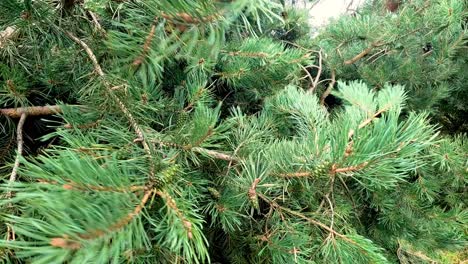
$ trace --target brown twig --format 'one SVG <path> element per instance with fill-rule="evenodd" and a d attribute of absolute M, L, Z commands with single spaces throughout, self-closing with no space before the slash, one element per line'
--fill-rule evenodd
<path fill-rule="evenodd" d="M 332 69 L 331 76 L 331 81 L 328 86 L 324 93 L 322 95 L 320 100 L 320 104 L 323 105 L 325 104 L 325 100 L 331 92 L 336 82 L 336 74 L 334 69 Z"/>
<path fill-rule="evenodd" d="M 24 114 L 31 116 L 50 115 L 57 114 L 62 112 L 62 109 L 57 105 L 54 105 L 50 106 L 38 106 L 26 107 L 12 108 L 0 109 L 0 114 L 6 116 L 13 118 L 19 118 Z"/>
<path fill-rule="evenodd" d="M 334 222 L 334 207 L 332 202 L 330 198 L 329 199 L 330 193 L 326 195 L 325 194 L 325 199 L 326 199 L 329 205 L 331 212 L 331 220 L 329 228 L 332 230 L 333 230 Z M 330 232 L 330 235 L 333 236 L 333 234 L 334 233 Z"/>
<path fill-rule="evenodd" d="M 61 185 L 62 188 L 67 190 L 84 191 L 82 192 L 88 191 L 107 192 L 111 192 L 124 193 L 141 191 L 146 189 L 147 187 L 143 185 L 135 185 L 123 187 L 107 186 L 93 185 L 87 184 L 85 185 L 70 181 L 68 183 L 60 184 L 59 182 L 55 181 L 48 180 L 42 179 L 37 180 L 40 184 L 44 184 Z"/>
<path fill-rule="evenodd" d="M 307 69 L 307 68 L 300 64 L 298 65 L 303 69 L 306 74 L 306 76 L 301 78 L 301 80 L 306 78 L 310 78 L 309 79 L 311 83 L 311 85 L 313 84 L 314 80 L 313 78 Z"/>
<path fill-rule="evenodd" d="M 68 123 L 63 126 L 66 129 L 74 129 L 72 128 L 85 129 L 93 128 L 97 126 L 98 126 L 101 120 L 97 120 L 97 121 L 89 123 L 75 125 L 71 124 Z"/>
<path fill-rule="evenodd" d="M 143 46 L 143 49 L 140 55 L 137 59 L 136 58 L 132 64 L 132 65 L 136 67 L 140 66 L 143 62 L 145 58 L 146 55 L 148 54 L 150 47 L 151 44 L 155 34 L 156 26 L 157 19 L 155 17 L 155 21 L 152 23 L 150 31 L 147 36 Z"/>
<path fill-rule="evenodd" d="M 150 147 L 148 143 L 146 142 L 143 131 L 140 127 L 131 113 L 120 99 L 119 97 L 114 94 L 113 90 L 113 86 L 107 81 L 103 79 L 103 82 L 109 94 L 117 104 L 126 117 L 133 128 L 138 137 L 134 142 L 141 142 L 141 143 L 146 154 L 150 160 L 150 176 L 151 180 L 155 180 L 155 169 L 154 165 L 152 161 L 152 155 Z M 94 54 L 87 44 L 69 32 L 65 32 L 69 37 L 83 48 L 92 62 L 95 70 L 100 77 L 104 77 L 105 75 Z"/>
<path fill-rule="evenodd" d="M 161 17 L 172 22 L 179 22 L 190 24 L 197 24 L 207 22 L 211 22 L 215 20 L 219 17 L 219 14 L 212 15 L 200 18 L 192 16 L 192 15 L 185 12 L 176 13 L 175 15 L 167 14 L 163 12 L 162 11 L 161 16 Z"/>
<path fill-rule="evenodd" d="M 390 106 L 386 106 L 379 110 L 370 117 L 359 124 L 358 129 L 361 129 L 368 125 L 375 119 L 384 112 L 388 110 L 389 110 Z M 349 144 L 352 144 L 352 137 L 354 136 L 355 130 L 351 129 L 348 134 L 348 138 L 350 142 L 348 145 L 349 147 Z M 348 151 L 348 149 L 344 151 Z"/>
<path fill-rule="evenodd" d="M 105 230 L 96 230 L 90 231 L 84 234 L 79 234 L 78 237 L 85 240 L 90 240 L 99 238 L 107 234 L 121 229 L 125 226 L 137 216 L 139 215 L 145 206 L 151 196 L 155 190 L 153 189 L 148 189 L 145 193 L 139 204 L 135 207 L 133 211 L 122 218 L 110 226 Z M 81 248 L 82 246 L 81 242 L 72 240 L 66 235 L 65 236 L 52 238 L 50 241 L 50 246 L 57 247 L 67 249 L 76 250 Z"/>
<path fill-rule="evenodd" d="M 379 47 L 383 45 L 385 45 L 385 43 L 380 41 L 379 41 L 372 43 L 369 47 L 365 49 L 351 59 L 344 62 L 345 65 L 349 65 L 354 63 L 356 62 L 371 52 L 374 48 Z"/>
<path fill-rule="evenodd" d="M 363 162 L 363 163 L 353 166 L 346 167 L 342 168 L 334 168 L 332 165 L 332 168 L 330 172 L 330 174 L 343 173 L 357 171 L 362 169 L 368 165 L 370 163 L 368 162 Z M 334 166 L 336 167 L 335 164 Z"/>
<path fill-rule="evenodd" d="M 191 149 L 191 150 L 198 153 L 207 155 L 213 158 L 227 161 L 234 162 L 239 162 L 239 159 L 229 154 L 216 151 L 202 148 L 198 147 L 195 147 Z"/>
<path fill-rule="evenodd" d="M 161 191 L 156 191 L 156 194 L 160 196 L 164 201 L 165 199 L 165 204 L 176 213 L 180 220 L 181 220 L 184 227 L 187 233 L 188 238 L 191 239 L 193 238 L 192 227 L 192 225 L 190 221 L 186 219 L 186 218 L 182 213 L 178 207 L 175 201 L 168 193 Z"/>
<path fill-rule="evenodd" d="M 17 154 L 13 168 L 10 176 L 9 181 L 10 184 L 16 181 L 17 173 L 20 163 L 21 156 L 22 156 L 24 140 L 23 142 L 23 128 L 27 115 L 26 113 L 22 113 L 19 121 L 17 127 Z M 10 190 L 7 194 L 7 199 L 11 198 L 11 192 Z"/>
<path fill-rule="evenodd" d="M 260 178 L 256 178 L 252 183 L 250 188 L 249 189 L 248 194 L 249 198 L 253 199 L 252 198 L 257 196 L 256 189 L 257 186 L 260 181 Z"/>
<path fill-rule="evenodd" d="M 13 168 L 11 174 L 9 178 L 9 185 L 15 182 L 17 177 L 17 173 L 20 163 L 21 156 L 22 156 L 24 140 L 23 142 L 23 128 L 27 115 L 28 114 L 23 113 L 18 123 L 17 128 L 17 154 Z M 8 237 L 6 238 L 9 240 L 15 240 L 15 236 L 16 237 L 13 225 L 8 225 L 7 228 Z M 6 199 L 11 199 L 12 195 L 12 191 L 10 190 L 9 189 L 6 195 Z M 9 202 L 8 207 L 10 208 L 13 206 Z"/>
<path fill-rule="evenodd" d="M 301 213 L 279 205 L 279 204 L 273 201 L 272 201 L 265 196 L 259 192 L 258 197 L 270 204 L 272 206 L 278 209 L 286 212 L 290 214 L 298 217 L 303 219 L 312 224 L 332 233 L 338 237 L 339 237 L 345 241 L 350 243 L 356 246 L 362 247 L 354 241 L 350 239 L 344 235 L 338 232 L 326 225 L 314 219 L 308 217 Z"/>
<path fill-rule="evenodd" d="M 93 22 L 97 29 L 99 31 L 103 34 L 106 34 L 106 31 L 104 30 L 99 22 L 98 18 L 97 17 L 95 13 L 94 15 L 94 12 L 88 10 L 88 12 L 90 15 L 93 21 Z"/>
<path fill-rule="evenodd" d="M 231 56 L 236 56 L 252 58 L 265 58 L 273 56 L 269 54 L 264 52 L 252 52 L 232 51 L 230 52 L 223 52 Z"/>
<path fill-rule="evenodd" d="M 139 204 L 135 207 L 133 211 L 110 226 L 105 230 L 98 230 L 79 235 L 80 238 L 88 240 L 98 238 L 103 236 L 110 232 L 116 231 L 122 228 L 132 221 L 144 208 L 149 198 L 153 193 L 157 192 L 154 188 L 155 182 L 155 166 L 152 160 L 152 154 L 149 146 L 144 137 L 143 131 L 123 102 L 113 93 L 113 86 L 103 78 L 101 79 L 108 93 L 117 104 L 128 120 L 138 137 L 134 142 L 140 142 L 142 145 L 144 150 L 148 157 L 150 166 L 150 171 L 149 180 L 145 187 L 146 190 Z M 87 44 L 82 41 L 69 32 L 65 32 L 69 37 L 83 48 L 93 63 L 96 72 L 100 77 L 106 77 L 94 54 Z M 81 243 L 78 241 L 72 241 L 66 236 L 51 238 L 50 243 L 52 246 L 69 249 L 73 249 L 75 250 L 81 248 Z M 72 186 L 63 186 L 66 188 L 75 188 Z"/>
<path fill-rule="evenodd" d="M 319 51 L 318 52 L 318 57 L 319 57 L 317 70 L 317 74 L 315 78 L 315 79 L 311 85 L 310 89 L 309 87 L 309 92 L 312 93 L 314 92 L 317 87 L 322 70 L 322 50 L 321 50 Z"/>
<path fill-rule="evenodd" d="M 205 148 L 199 147 L 192 147 L 189 145 L 180 145 L 175 143 L 169 142 L 165 142 L 158 140 L 150 140 L 151 144 L 156 144 L 160 146 L 176 148 L 185 150 L 189 150 L 197 153 L 204 154 L 208 156 L 213 158 L 232 162 L 236 162 L 236 163 L 240 161 L 240 159 L 236 157 L 232 154 L 221 152 L 214 150 L 210 150 Z"/>
<path fill-rule="evenodd" d="M 369 124 L 376 118 L 384 112 L 388 110 L 389 108 L 390 107 L 385 107 L 383 108 L 378 111 L 371 117 L 365 120 L 359 125 L 358 129 L 361 129 Z"/>
<path fill-rule="evenodd" d="M 279 174 L 279 176 L 287 178 L 293 178 L 308 177 L 312 175 L 312 173 L 310 172 L 295 172 L 291 173 L 283 173 Z"/>

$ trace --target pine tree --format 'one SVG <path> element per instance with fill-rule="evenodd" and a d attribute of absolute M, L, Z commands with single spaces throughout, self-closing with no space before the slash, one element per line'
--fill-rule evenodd
<path fill-rule="evenodd" d="M 428 1 L 424 0 L 408 1 L 396 1 L 376 0 L 371 1 L 353 16 L 343 16 L 323 30 L 313 45 L 304 42 L 306 46 L 318 46 L 323 49 L 328 75 L 334 70 L 338 79 L 347 80 L 361 79 L 375 89 L 380 89 L 387 83 L 404 85 L 409 94 L 408 105 L 411 110 L 430 111 L 432 118 L 444 126 L 444 130 L 449 133 L 459 132 L 467 133 L 465 118 L 468 114 L 466 106 L 467 96 L 467 77 L 468 47 L 467 2 L 463 0 L 444 0 Z"/>
<path fill-rule="evenodd" d="M 1 154 L 3 183 L 0 187 L 2 196 L 0 258 L 6 263 L 389 263 L 414 263 L 440 260 L 442 250 L 459 250 L 466 246 L 466 185 L 468 144 L 464 136 L 440 136 L 436 125 L 429 122 L 429 114 L 406 108 L 406 102 L 412 102 L 412 91 L 396 84 L 385 84 L 378 91 L 362 81 L 339 81 L 333 93 L 342 103 L 329 112 L 315 92 L 324 79 L 310 71 L 332 63 L 318 52 L 302 46 L 308 32 L 301 14 L 271 0 L 214 1 L 210 0 L 86 1 L 10 1 L 0 3 L 0 27 L 5 33 L 0 40 L 1 62 L 0 110 L 5 150 Z"/>

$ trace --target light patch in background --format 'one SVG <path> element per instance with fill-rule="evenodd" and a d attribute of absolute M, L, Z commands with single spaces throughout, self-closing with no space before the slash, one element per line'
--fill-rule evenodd
<path fill-rule="evenodd" d="M 319 29 L 327 25 L 330 21 L 332 19 L 339 17 L 340 15 L 352 13 L 364 4 L 366 0 L 318 0 L 314 1 L 302 0 L 288 0 L 287 4 L 299 9 L 304 9 L 308 12 L 309 16 L 308 20 L 312 30 L 311 34 L 314 36 L 317 34 Z"/>

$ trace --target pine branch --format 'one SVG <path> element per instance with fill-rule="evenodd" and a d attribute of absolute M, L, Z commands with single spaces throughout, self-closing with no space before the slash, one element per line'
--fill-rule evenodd
<path fill-rule="evenodd" d="M 313 174 L 310 172 L 295 172 L 293 173 L 283 173 L 279 174 L 279 176 L 287 178 L 304 177 L 309 177 Z"/>
<path fill-rule="evenodd" d="M 166 192 L 160 191 L 156 191 L 156 194 L 160 196 L 165 202 L 165 203 L 168 207 L 169 208 L 173 210 L 182 222 L 183 225 L 187 233 L 188 238 L 191 239 L 193 238 L 192 227 L 192 225 L 190 221 L 186 219 L 186 218 L 177 206 L 177 205 L 174 199 Z"/>
<path fill-rule="evenodd" d="M 231 154 L 208 149 L 200 147 L 192 147 L 188 145 L 180 145 L 175 143 L 169 142 L 165 142 L 158 140 L 151 140 L 150 142 L 153 144 L 157 144 L 161 146 L 176 148 L 185 150 L 189 150 L 194 152 L 207 155 L 213 158 L 232 162 L 238 162 L 241 160 L 240 159 Z"/>
<path fill-rule="evenodd" d="M 197 24 L 202 23 L 211 22 L 215 20 L 220 16 L 218 15 L 220 14 L 207 16 L 200 18 L 195 17 L 185 12 L 176 13 L 175 15 L 165 14 L 167 13 L 162 12 L 161 15 L 163 18 L 172 22 L 181 22 L 189 24 Z"/>
<path fill-rule="evenodd" d="M 353 172 L 361 170 L 366 167 L 369 163 L 370 162 L 363 162 L 363 163 L 353 166 L 346 167 L 342 168 L 336 168 L 335 169 L 336 165 L 333 165 L 331 170 L 330 173 L 330 174 L 334 175 L 332 174 L 340 173 Z"/>
<path fill-rule="evenodd" d="M 193 146 L 190 143 L 187 147 L 186 145 L 187 149 L 191 149 L 191 148 L 200 146 L 201 144 L 213 134 L 213 129 L 210 127 L 209 126 L 207 133 L 202 137 L 198 140 L 197 141 Z"/>
<path fill-rule="evenodd" d="M 300 64 L 298 65 L 303 69 L 306 74 L 307 75 L 299 79 L 300 80 L 307 78 L 309 78 L 310 82 L 313 83 L 314 81 L 314 80 L 311 75 L 307 69 L 307 68 Z"/>
<path fill-rule="evenodd" d="M 379 110 L 370 117 L 359 124 L 358 129 L 361 129 L 368 125 L 379 116 L 390 109 L 390 105 L 388 105 Z M 354 135 L 355 131 L 352 129 L 351 129 L 348 134 L 349 141 L 350 141 L 346 150 L 345 151 L 345 156 L 349 156 L 351 150 L 352 144 L 353 143 L 352 138 Z"/>
<path fill-rule="evenodd" d="M 24 142 L 23 139 L 23 128 L 27 115 L 26 113 L 22 113 L 19 121 L 17 127 L 17 156 L 10 176 L 9 181 L 10 184 L 16 181 L 17 173 L 20 163 L 20 159 L 22 155 Z M 11 192 L 10 190 L 7 194 L 7 199 L 11 198 Z"/>
<path fill-rule="evenodd" d="M 388 106 L 386 107 L 385 107 L 376 112 L 373 116 L 365 120 L 359 125 L 358 129 L 361 129 L 369 124 L 376 118 L 384 112 L 388 110 L 389 110 L 390 107 Z"/>
<path fill-rule="evenodd" d="M 317 87 L 321 74 L 322 70 L 322 50 L 321 50 L 319 51 L 318 52 L 319 59 L 318 62 L 318 69 L 316 77 L 313 83 L 312 82 L 310 89 L 309 87 L 309 92 L 312 93 L 314 92 Z"/>
<path fill-rule="evenodd" d="M 84 240 L 92 240 L 97 239 L 106 235 L 111 232 L 117 231 L 121 229 L 129 223 L 137 216 L 139 215 L 145 206 L 148 201 L 150 197 L 155 191 L 154 189 L 148 189 L 145 193 L 139 204 L 135 207 L 133 211 L 122 218 L 113 224 L 105 230 L 96 230 L 83 234 L 79 234 L 78 237 Z M 50 246 L 57 247 L 67 249 L 76 250 L 82 248 L 82 242 L 70 239 L 68 235 L 64 235 L 61 237 L 55 237 L 50 240 Z"/>
<path fill-rule="evenodd" d="M 239 159 L 229 154 L 216 151 L 198 147 L 195 147 L 191 149 L 191 150 L 198 153 L 205 154 L 213 158 L 228 161 L 235 162 L 239 162 Z"/>
<path fill-rule="evenodd" d="M 324 93 L 322 95 L 320 99 L 320 104 L 323 105 L 325 104 L 325 100 L 331 92 L 336 82 L 336 74 L 334 69 L 332 69 L 331 74 L 331 81 L 328 86 Z"/>
<path fill-rule="evenodd" d="M 342 168 L 337 168 L 337 164 L 332 165 L 332 167 L 329 172 L 330 175 L 333 175 L 337 173 L 341 173 L 352 172 L 361 170 L 366 167 L 369 163 L 370 162 L 363 162 L 363 163 L 353 166 L 346 167 Z M 294 178 L 299 177 L 297 178 L 304 177 L 310 177 L 314 175 L 314 173 L 306 171 L 298 171 L 300 172 L 286 173 L 279 174 L 279 176 L 287 178 Z"/>
<path fill-rule="evenodd" d="M 312 224 L 324 230 L 328 231 L 338 237 L 349 243 L 359 247 L 362 248 L 359 244 L 340 233 L 332 229 L 328 226 L 314 219 L 308 217 L 301 213 L 282 206 L 277 203 L 276 202 L 269 199 L 267 197 L 260 193 L 256 194 L 263 200 L 272 206 L 280 210 L 303 219 Z"/>
<path fill-rule="evenodd" d="M 374 48 L 382 46 L 386 44 L 386 43 L 379 41 L 372 43 L 369 47 L 365 49 L 361 52 L 351 59 L 344 62 L 345 65 L 349 65 L 354 63 L 356 62 L 371 52 Z"/>
<path fill-rule="evenodd" d="M 95 26 L 97 30 L 101 32 L 104 36 L 106 33 L 106 31 L 104 30 L 99 22 L 99 21 L 95 13 L 91 11 L 88 10 L 89 15 L 90 15 Z"/>
<path fill-rule="evenodd" d="M 101 121 L 102 120 L 97 120 L 97 121 L 89 123 L 77 125 L 67 124 L 66 123 L 63 127 L 67 129 L 71 129 L 75 128 L 82 129 L 94 128 L 94 127 L 98 126 Z"/>
<path fill-rule="evenodd" d="M 135 192 L 143 190 L 144 190 L 148 187 L 141 185 L 135 185 L 123 187 L 106 186 L 96 185 L 92 185 L 88 184 L 84 185 L 70 181 L 69 182 L 61 185 L 63 189 L 70 190 L 80 191 L 84 192 L 92 190 L 92 191 L 101 192 L 113 192 L 122 193 Z M 56 181 L 47 180 L 43 179 L 39 179 L 37 183 L 44 184 L 48 184 L 59 185 L 60 183 Z"/>
<path fill-rule="evenodd" d="M 147 36 L 143 46 L 143 49 L 140 56 L 136 59 L 134 61 L 132 64 L 135 68 L 136 67 L 140 66 L 143 62 L 145 58 L 145 57 L 148 53 L 153 39 L 154 39 L 156 27 L 157 18 L 155 18 L 155 19 L 151 26 L 150 31 Z"/>
<path fill-rule="evenodd" d="M 27 115 L 26 113 L 22 113 L 19 121 L 17 127 L 17 154 L 13 168 L 11 174 L 9 178 L 9 185 L 15 182 L 17 177 L 17 172 L 20 165 L 20 160 L 22 155 L 24 142 L 23 139 L 23 128 Z M 7 225 L 7 232 L 8 236 L 7 239 L 10 240 L 14 241 L 16 237 L 13 225 Z M 12 195 L 12 191 L 8 190 L 6 194 L 6 199 L 11 199 Z M 10 208 L 12 207 L 11 203 L 7 206 Z"/>
<path fill-rule="evenodd" d="M 257 192 L 256 190 L 257 186 L 261 179 L 260 178 L 256 178 L 252 183 L 248 191 L 248 195 L 249 199 L 255 208 L 258 209 L 259 207 Z"/>
<path fill-rule="evenodd" d="M 232 51 L 228 52 L 224 51 L 220 51 L 229 55 L 230 56 L 235 56 L 253 58 L 265 58 L 273 56 L 269 54 L 264 52 L 252 52 Z M 277 54 L 275 55 L 281 55 L 281 53 Z"/>
<path fill-rule="evenodd" d="M 92 62 L 95 70 L 100 77 L 108 93 L 115 102 L 116 102 L 120 109 L 127 118 L 138 138 L 133 141 L 141 143 L 149 161 L 150 171 L 149 176 L 149 180 L 146 185 L 146 191 L 139 205 L 129 214 L 112 225 L 106 230 L 98 230 L 92 233 L 81 235 L 80 237 L 84 239 L 95 239 L 103 236 L 109 232 L 117 231 L 132 221 L 143 209 L 152 193 L 155 192 L 154 186 L 157 181 L 155 177 L 155 166 L 152 157 L 153 157 L 151 149 L 144 136 L 143 130 L 140 127 L 131 113 L 119 97 L 115 95 L 113 91 L 114 87 L 109 82 L 104 79 L 105 75 L 94 54 L 87 44 L 69 32 L 65 32 L 69 37 L 83 48 Z M 77 249 L 81 247 L 80 242 L 69 241 L 67 237 L 61 237 L 53 238 L 50 243 L 52 246 L 73 249 Z"/>
<path fill-rule="evenodd" d="M 36 106 L 28 107 L 12 108 L 0 109 L 0 114 L 6 116 L 13 118 L 19 118 L 24 114 L 31 116 L 49 115 L 58 114 L 62 112 L 62 110 L 59 105 L 53 105 L 49 106 Z"/>
<path fill-rule="evenodd" d="M 138 138 L 133 141 L 136 142 L 141 142 L 144 150 L 150 161 L 150 178 L 153 182 L 155 179 L 155 169 L 154 165 L 152 161 L 152 153 L 148 143 L 146 142 L 143 131 L 138 124 L 133 116 L 122 101 L 113 92 L 113 87 L 107 80 L 103 80 L 104 85 L 112 99 L 116 102 L 120 109 L 124 114 L 133 128 Z M 97 72 L 99 76 L 104 77 L 105 75 L 94 54 L 87 44 L 69 32 L 66 32 L 67 35 L 84 49 L 88 56 L 91 60 L 94 66 L 95 71 Z"/>

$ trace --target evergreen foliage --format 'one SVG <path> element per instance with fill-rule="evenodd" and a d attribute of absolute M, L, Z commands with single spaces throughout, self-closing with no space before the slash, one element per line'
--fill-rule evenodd
<path fill-rule="evenodd" d="M 420 80 L 408 69 L 401 69 L 401 78 L 390 83 L 384 64 L 371 63 L 354 68 L 327 53 L 343 38 L 344 22 L 338 22 L 318 40 L 327 56 L 304 47 L 307 33 L 302 15 L 272 0 L 247 0 L 225 1 L 199 0 L 96 1 L 10 0 L 0 2 L 0 30 L 10 29 L 14 33 L 0 39 L 0 117 L 2 128 L 1 176 L 0 259 L 6 263 L 395 263 L 421 263 L 442 259 L 442 251 L 456 251 L 466 247 L 466 191 L 468 142 L 465 135 L 439 135 L 439 127 L 429 120 L 434 113 L 423 111 L 449 98 L 441 89 L 453 84 L 454 91 L 463 92 L 462 56 L 454 56 L 462 51 L 465 31 L 455 26 L 466 12 L 453 0 L 453 21 L 437 33 L 437 43 L 455 48 L 440 55 L 447 67 L 447 72 L 438 71 L 437 59 L 419 69 Z M 342 103 L 329 111 L 308 84 L 321 75 L 310 70 L 322 59 L 327 72 L 335 71 L 340 81 L 332 94 Z M 433 94 L 419 98 L 421 105 L 416 104 L 414 92 L 427 84 L 438 85 Z M 362 39 L 346 51 L 345 58 L 369 44 Z M 411 60 L 402 52 L 395 55 L 395 64 Z M 396 32 L 407 45 L 407 26 Z M 410 4 L 402 13 L 402 22 L 412 13 Z M 15 181 L 7 178 L 17 167 L 18 176 Z M 429 71 L 441 74 L 425 79 Z M 446 19 L 442 9 L 435 18 Z M 374 83 L 360 70 L 376 78 Z M 385 36 L 374 36 L 370 40 L 382 40 Z M 370 34 L 372 30 L 355 27 Z M 391 27 L 390 16 L 385 25 Z"/>
<path fill-rule="evenodd" d="M 418 111 L 424 110 L 429 111 L 435 120 L 444 126 L 445 130 L 451 132 L 468 132 L 465 119 L 468 114 L 466 89 L 467 85 L 468 37 L 468 3 L 463 0 L 446 0 L 428 1 L 424 0 L 408 1 L 392 1 L 403 3 L 392 13 L 385 8 L 384 2 L 393 2 L 385 0 L 371 1 L 353 16 L 343 16 L 325 29 L 313 43 L 322 48 L 327 58 L 327 69 L 336 71 L 337 78 L 344 80 L 362 80 L 375 89 L 381 89 L 387 83 L 404 85 L 409 94 L 408 99 L 409 108 Z"/>

